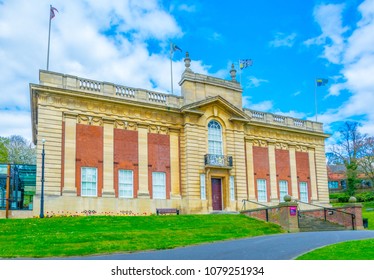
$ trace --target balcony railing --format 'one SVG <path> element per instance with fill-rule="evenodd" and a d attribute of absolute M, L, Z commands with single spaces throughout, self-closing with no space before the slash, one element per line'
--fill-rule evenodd
<path fill-rule="evenodd" d="M 213 166 L 229 168 L 233 167 L 233 160 L 232 156 L 220 155 L 210 154 L 206 154 L 204 158 L 205 160 L 205 166 Z"/>

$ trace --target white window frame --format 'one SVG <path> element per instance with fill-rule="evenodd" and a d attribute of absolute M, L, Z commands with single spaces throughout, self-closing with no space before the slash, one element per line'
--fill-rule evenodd
<path fill-rule="evenodd" d="M 229 179 L 229 187 L 230 199 L 231 201 L 235 201 L 235 180 L 234 176 L 230 176 Z"/>
<path fill-rule="evenodd" d="M 280 201 L 283 202 L 284 202 L 284 196 L 287 195 L 288 195 L 288 181 L 286 180 L 280 180 L 279 183 L 279 189 Z"/>
<path fill-rule="evenodd" d="M 133 170 L 120 169 L 119 171 L 118 169 L 118 196 L 122 198 L 132 198 L 134 197 L 133 192 L 134 186 L 133 181 L 134 183 L 133 176 Z"/>
<path fill-rule="evenodd" d="M 200 186 L 201 196 L 201 200 L 206 200 L 206 175 L 204 174 L 200 174 Z"/>
<path fill-rule="evenodd" d="M 266 179 L 257 179 L 257 187 L 258 201 L 261 202 L 268 202 L 267 195 L 267 184 Z"/>
<path fill-rule="evenodd" d="M 153 199 L 166 199 L 166 173 L 164 172 L 152 172 L 152 195 Z"/>
<path fill-rule="evenodd" d="M 81 167 L 81 196 L 91 197 L 95 197 L 97 196 L 98 186 L 97 182 L 98 178 L 98 171 L 96 167 Z M 91 174 L 89 173 L 92 172 Z"/>
<path fill-rule="evenodd" d="M 208 154 L 219 155 L 223 155 L 223 150 L 222 131 L 222 127 L 219 122 L 215 120 L 211 120 L 208 124 Z"/>
<path fill-rule="evenodd" d="M 307 182 L 299 182 L 299 187 L 300 201 L 308 203 L 309 201 L 308 189 L 308 185 Z"/>

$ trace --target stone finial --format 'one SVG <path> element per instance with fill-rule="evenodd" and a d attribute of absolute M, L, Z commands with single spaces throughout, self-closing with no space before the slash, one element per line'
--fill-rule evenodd
<path fill-rule="evenodd" d="M 231 80 L 234 82 L 236 82 L 236 72 L 237 72 L 234 66 L 234 63 L 232 63 L 231 70 L 230 69 Z"/>
<path fill-rule="evenodd" d="M 350 197 L 348 202 L 351 203 L 356 203 L 357 202 L 357 198 L 353 196 Z"/>
<path fill-rule="evenodd" d="M 192 72 L 192 70 L 190 68 L 191 58 L 190 60 L 189 54 L 190 53 L 186 52 L 186 56 L 184 60 L 186 69 L 184 70 L 187 71 Z"/>

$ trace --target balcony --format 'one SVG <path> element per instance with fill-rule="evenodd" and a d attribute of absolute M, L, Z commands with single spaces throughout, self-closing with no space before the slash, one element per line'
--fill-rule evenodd
<path fill-rule="evenodd" d="M 231 169 L 233 166 L 233 160 L 232 156 L 220 155 L 210 154 L 206 154 L 204 157 L 205 162 L 205 166 L 227 168 Z"/>

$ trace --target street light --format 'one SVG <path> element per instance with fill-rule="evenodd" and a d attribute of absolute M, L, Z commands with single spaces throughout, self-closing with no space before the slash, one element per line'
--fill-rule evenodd
<path fill-rule="evenodd" d="M 42 150 L 42 165 L 41 182 L 41 191 L 40 208 L 40 218 L 44 218 L 44 169 L 45 151 L 45 139 L 42 139 L 42 145 L 43 143 Z"/>

